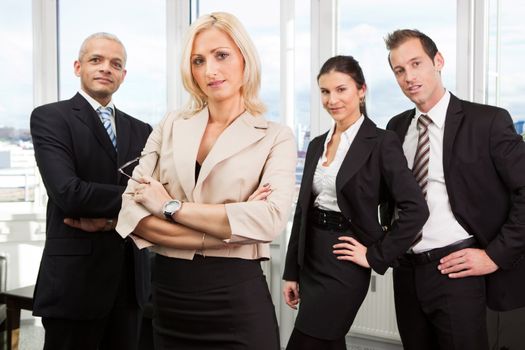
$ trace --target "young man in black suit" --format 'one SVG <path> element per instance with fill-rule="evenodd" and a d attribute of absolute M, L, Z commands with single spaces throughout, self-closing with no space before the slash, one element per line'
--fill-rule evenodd
<path fill-rule="evenodd" d="M 515 130 L 508 111 L 497 107 L 477 104 L 458 99 L 443 87 L 441 76 L 444 60 L 431 38 L 416 30 L 397 30 L 386 37 L 390 65 L 403 93 L 415 104 L 415 108 L 393 117 L 386 128 L 396 132 L 402 141 L 405 155 L 426 197 L 431 215 L 422 230 L 422 237 L 400 261 L 400 266 L 394 269 L 394 284 L 397 319 L 404 349 L 488 350 L 486 319 L 486 304 L 499 311 L 525 306 L 525 265 L 522 261 L 525 242 L 525 144 Z M 420 118 L 424 123 L 417 125 Z"/>
<path fill-rule="evenodd" d="M 152 127 L 115 108 L 111 98 L 125 78 L 126 51 L 118 38 L 108 33 L 97 33 L 88 37 L 82 44 L 78 59 L 74 64 L 75 74 L 80 77 L 81 89 L 72 99 L 37 107 L 31 115 L 31 128 L 36 160 L 48 195 L 46 240 L 34 297 L 34 315 L 41 316 L 46 333 L 44 349 L 84 349 L 88 350 L 107 349 L 136 349 L 141 319 L 140 306 L 149 298 L 149 262 L 147 252 L 138 250 L 131 241 L 122 239 L 114 229 L 121 204 L 121 196 L 129 179 L 117 172 L 118 166 L 140 155 Z"/>

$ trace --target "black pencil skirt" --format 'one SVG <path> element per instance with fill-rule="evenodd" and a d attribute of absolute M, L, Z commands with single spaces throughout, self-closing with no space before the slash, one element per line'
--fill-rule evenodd
<path fill-rule="evenodd" d="M 362 303 L 367 293 L 370 280 L 371 270 L 351 262 L 338 260 L 333 253 L 333 245 L 340 242 L 337 237 L 344 236 L 354 236 L 349 229 L 337 230 L 310 224 L 307 235 L 305 262 L 299 276 L 300 299 L 299 310 L 295 325 L 297 329 L 303 333 L 316 338 L 328 340 L 335 340 L 344 337 L 349 330 Z"/>
<path fill-rule="evenodd" d="M 156 254 L 153 272 L 154 335 L 155 349 L 187 349 L 276 350 L 280 349 L 278 326 L 272 301 L 259 261 L 231 258 L 209 257 L 195 256 L 194 260 L 175 259 Z"/>

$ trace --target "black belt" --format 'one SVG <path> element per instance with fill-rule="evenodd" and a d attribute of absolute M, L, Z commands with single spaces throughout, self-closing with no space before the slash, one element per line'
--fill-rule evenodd
<path fill-rule="evenodd" d="M 471 237 L 466 239 L 440 248 L 436 248 L 431 250 L 419 253 L 407 253 L 402 256 L 402 261 L 408 262 L 415 265 L 420 265 L 429 263 L 440 259 L 454 252 L 465 248 L 476 247 L 477 245 L 477 240 L 473 237 Z"/>
<path fill-rule="evenodd" d="M 348 220 L 339 212 L 322 210 L 315 207 L 310 210 L 309 217 L 310 222 L 314 225 L 323 229 L 330 230 L 347 230 L 350 226 L 349 220 Z"/>

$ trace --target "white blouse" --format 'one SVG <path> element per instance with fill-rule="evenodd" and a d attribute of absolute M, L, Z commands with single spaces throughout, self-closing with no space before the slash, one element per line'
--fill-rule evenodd
<path fill-rule="evenodd" d="M 442 98 L 426 114 L 434 121 L 428 126 L 430 145 L 427 193 L 427 203 L 431 214 L 422 229 L 422 238 L 413 248 L 413 252 L 418 253 L 446 246 L 472 236 L 459 224 L 452 211 L 445 181 L 443 163 L 443 151 L 445 124 L 446 115 L 450 100 L 450 94 L 447 90 Z M 416 112 L 412 120 L 405 137 L 403 145 L 403 149 L 410 169 L 412 169 L 417 147 L 418 138 L 417 121 L 422 112 L 416 108 Z"/>
<path fill-rule="evenodd" d="M 312 187 L 313 192 L 316 197 L 314 202 L 314 206 L 322 210 L 341 212 L 337 203 L 336 182 L 336 177 L 349 149 L 355 138 L 364 120 L 364 116 L 362 114 L 358 120 L 342 133 L 340 141 L 333 161 L 327 166 L 322 166 L 327 160 L 326 154 L 327 152 L 327 144 L 331 141 L 335 128 L 335 123 L 329 131 L 324 144 L 323 154 L 318 161 L 314 176 Z"/>

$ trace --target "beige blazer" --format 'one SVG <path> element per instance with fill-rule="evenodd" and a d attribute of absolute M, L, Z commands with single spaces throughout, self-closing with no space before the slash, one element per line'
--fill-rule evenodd
<path fill-rule="evenodd" d="M 219 137 L 203 163 L 197 181 L 195 181 L 195 165 L 199 146 L 208 121 L 208 109 L 206 108 L 192 117 L 179 117 L 179 113 L 171 112 L 155 127 L 146 144 L 143 154 L 154 151 L 158 152 L 143 157 L 133 172 L 133 176 L 151 175 L 163 184 L 172 197 L 188 202 L 215 204 L 224 203 L 228 219 L 232 230 L 232 236 L 226 243 L 237 243 L 224 249 L 206 250 L 206 256 L 234 257 L 249 259 L 269 258 L 269 243 L 284 230 L 290 214 L 295 186 L 295 171 L 297 156 L 296 144 L 292 131 L 288 127 L 268 121 L 262 116 L 254 116 L 246 112 L 237 118 Z M 150 214 L 142 205 L 135 203 L 131 196 L 137 183 L 130 180 L 123 195 L 122 208 L 119 215 L 116 229 L 123 238 L 131 234 L 140 220 Z M 135 236 L 138 247 L 152 246 L 152 250 L 165 256 L 192 259 L 197 251 L 175 249 L 154 245 Z M 270 183 L 273 190 L 265 201 L 246 201 L 256 188 L 266 183 Z"/>

